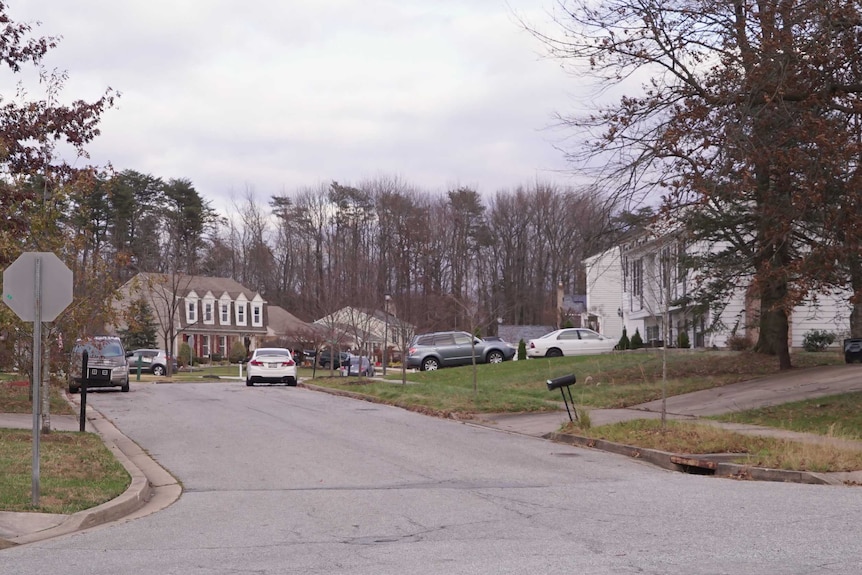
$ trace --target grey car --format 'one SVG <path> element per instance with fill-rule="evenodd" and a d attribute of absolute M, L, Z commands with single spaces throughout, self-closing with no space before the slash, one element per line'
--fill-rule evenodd
<path fill-rule="evenodd" d="M 138 366 L 140 365 L 141 373 L 151 373 L 157 376 L 163 376 L 167 374 L 168 356 L 164 350 L 156 349 L 137 349 L 132 351 L 128 361 L 129 368 L 132 373 L 137 373 Z M 176 373 L 178 366 L 176 358 L 171 358 L 172 373 Z"/>
<path fill-rule="evenodd" d="M 109 336 L 96 336 L 77 340 L 72 350 L 69 374 L 68 389 L 70 393 L 78 393 L 84 381 L 83 362 L 84 353 L 87 353 L 87 387 L 120 387 L 121 391 L 129 392 L 129 370 L 127 360 L 132 352 L 126 352 L 119 337 Z"/>
<path fill-rule="evenodd" d="M 407 368 L 417 368 L 423 371 L 435 370 L 441 367 L 445 367 L 472 364 L 474 351 L 477 363 L 499 363 L 512 359 L 517 351 L 513 347 L 502 341 L 487 341 L 477 338 L 466 332 L 460 331 L 447 331 L 417 335 L 409 347 L 406 363 Z"/>

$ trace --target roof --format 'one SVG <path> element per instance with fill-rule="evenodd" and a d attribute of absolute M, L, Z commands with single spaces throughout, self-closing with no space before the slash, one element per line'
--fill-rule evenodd
<path fill-rule="evenodd" d="M 200 296 L 210 292 L 217 298 L 226 292 L 234 299 L 242 293 L 249 300 L 260 294 L 244 286 L 232 278 L 191 275 L 180 275 L 176 280 L 176 286 L 182 288 L 178 293 L 184 295 L 191 291 L 195 291 Z M 168 274 L 141 272 L 126 283 L 136 281 L 144 281 L 151 279 L 155 283 L 160 283 L 164 285 L 171 285 L 175 276 Z"/>
<path fill-rule="evenodd" d="M 280 306 L 268 305 L 268 326 L 272 331 L 274 335 L 281 336 L 286 335 L 305 334 L 317 329 L 313 325 L 301 320 Z"/>

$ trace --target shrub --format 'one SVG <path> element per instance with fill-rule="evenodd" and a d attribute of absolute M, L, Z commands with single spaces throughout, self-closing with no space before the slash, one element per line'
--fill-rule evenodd
<path fill-rule="evenodd" d="M 681 348 L 686 349 L 690 348 L 690 342 L 689 337 L 687 331 L 680 331 L 677 337 L 677 347 Z"/>
<path fill-rule="evenodd" d="M 639 332 L 639 328 L 636 328 L 635 334 L 631 337 L 630 345 L 631 349 L 639 349 L 643 347 L 643 342 L 642 337 Z"/>
<path fill-rule="evenodd" d="M 734 351 L 745 351 L 749 350 L 753 347 L 753 343 L 748 335 L 741 335 L 734 333 L 728 337 L 727 344 L 728 348 Z"/>
<path fill-rule="evenodd" d="M 520 339 L 518 344 L 517 355 L 518 360 L 523 360 L 527 359 L 526 347 L 526 343 L 524 339 Z"/>
<path fill-rule="evenodd" d="M 813 352 L 817 352 L 825 350 L 833 343 L 834 343 L 837 337 L 835 333 L 823 330 L 813 330 L 806 333 L 803 340 L 803 347 L 806 351 Z"/>
<path fill-rule="evenodd" d="M 622 350 L 626 350 L 631 348 L 631 344 L 627 335 L 626 327 L 623 327 L 622 335 L 615 349 Z"/>
<path fill-rule="evenodd" d="M 191 364 L 191 348 L 187 342 L 182 342 L 180 345 L 178 355 L 178 362 L 180 366 L 187 366 Z"/>
<path fill-rule="evenodd" d="M 245 346 L 241 341 L 237 340 L 232 343 L 230 349 L 229 355 L 229 359 L 231 363 L 239 363 L 246 357 L 247 353 Z"/>

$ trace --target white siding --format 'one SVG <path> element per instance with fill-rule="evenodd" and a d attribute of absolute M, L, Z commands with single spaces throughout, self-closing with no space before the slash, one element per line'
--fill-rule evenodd
<path fill-rule="evenodd" d="M 620 251 L 617 247 L 587 259 L 585 263 L 587 276 L 586 303 L 588 312 L 599 317 L 600 329 L 604 335 L 613 338 L 622 337 L 623 322 L 618 313 L 622 305 L 622 277 L 620 255 Z"/>

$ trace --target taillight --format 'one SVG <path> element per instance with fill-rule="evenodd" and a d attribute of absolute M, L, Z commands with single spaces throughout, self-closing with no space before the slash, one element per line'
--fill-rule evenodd
<path fill-rule="evenodd" d="M 258 366 L 262 366 L 263 364 L 264 363 L 259 360 L 253 360 L 250 362 L 250 365 Z"/>
<path fill-rule="evenodd" d="M 535 348 L 535 344 L 534 342 L 530 342 L 530 348 L 533 349 Z"/>
<path fill-rule="evenodd" d="M 282 366 L 287 367 L 294 366 L 295 364 L 295 363 L 292 359 L 282 363 Z"/>
<path fill-rule="evenodd" d="M 413 355 L 416 351 L 416 349 L 415 347 L 411 347 L 410 349 L 409 347 L 408 353 L 409 355 Z"/>

